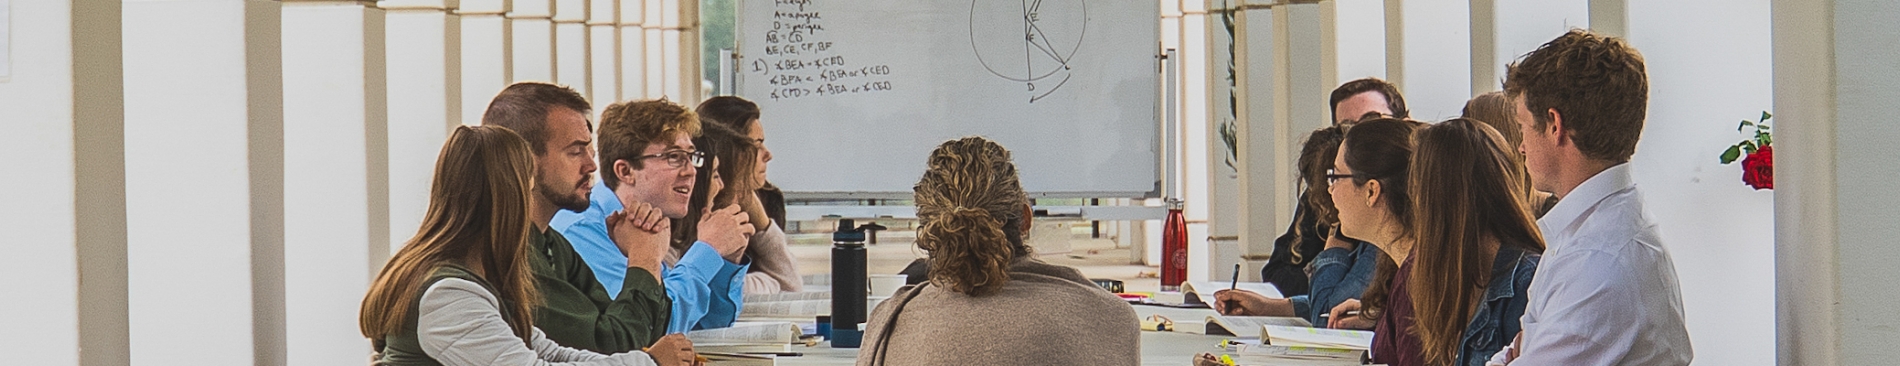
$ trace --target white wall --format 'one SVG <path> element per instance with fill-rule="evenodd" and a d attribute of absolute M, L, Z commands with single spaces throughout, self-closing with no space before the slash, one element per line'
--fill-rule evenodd
<path fill-rule="evenodd" d="M 1387 37 L 1387 42 L 1394 44 L 1397 52 L 1388 53 L 1388 79 L 1401 89 L 1412 118 L 1424 121 L 1437 121 L 1458 116 L 1465 101 L 1471 96 L 1470 61 L 1470 23 L 1469 2 L 1460 0 L 1388 0 L 1388 4 L 1397 2 L 1398 12 L 1387 12 L 1387 29 L 1400 31 L 1398 37 Z"/>
<path fill-rule="evenodd" d="M 1766 365 L 1773 359 L 1774 306 L 1773 273 L 1773 192 L 1753 190 L 1741 183 L 1739 164 L 1722 166 L 1716 156 L 1744 137 L 1734 130 L 1741 119 L 1756 119 L 1763 110 L 1773 110 L 1768 0 L 1672 0 L 1664 1 L 1632 1 L 1629 5 L 1629 40 L 1644 54 L 1650 82 L 1649 116 L 1633 164 L 1636 180 L 1677 266 L 1689 330 L 1696 349 L 1696 365 Z"/>

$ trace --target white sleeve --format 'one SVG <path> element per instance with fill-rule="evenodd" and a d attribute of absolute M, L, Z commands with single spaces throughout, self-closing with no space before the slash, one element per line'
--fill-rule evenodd
<path fill-rule="evenodd" d="M 425 354 L 446 366 L 501 365 L 548 366 L 561 365 L 584 366 L 657 366 L 648 355 L 637 351 L 608 356 L 587 351 L 562 347 L 547 339 L 537 328 L 533 333 L 534 349 L 530 349 L 512 330 L 500 315 L 498 300 L 479 285 L 465 280 L 451 278 L 438 281 L 423 293 L 420 303 L 418 318 L 418 340 Z"/>

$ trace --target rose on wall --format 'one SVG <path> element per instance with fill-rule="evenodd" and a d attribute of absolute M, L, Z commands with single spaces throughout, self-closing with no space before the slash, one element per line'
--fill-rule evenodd
<path fill-rule="evenodd" d="M 1743 173 L 1742 178 L 1743 183 L 1757 190 L 1766 190 L 1774 188 L 1773 178 L 1774 172 L 1771 127 L 1768 121 L 1772 118 L 1772 114 L 1763 110 L 1759 121 L 1742 120 L 1736 131 L 1743 132 L 1753 129 L 1748 138 L 1728 148 L 1720 157 L 1721 164 L 1729 164 L 1741 159 Z"/>

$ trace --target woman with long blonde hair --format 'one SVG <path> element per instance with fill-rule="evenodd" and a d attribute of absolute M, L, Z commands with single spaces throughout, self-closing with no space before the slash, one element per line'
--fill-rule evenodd
<path fill-rule="evenodd" d="M 362 303 L 359 326 L 363 335 L 372 340 L 375 365 L 544 365 L 552 363 L 579 365 L 679 365 L 692 363 L 695 357 L 688 342 L 678 335 L 663 338 L 646 353 L 635 351 L 610 356 L 559 346 L 534 327 L 532 308 L 538 296 L 529 267 L 527 207 L 535 169 L 529 146 L 519 135 L 503 127 L 461 126 L 451 134 L 438 159 L 427 212 L 419 231 L 384 265 Z"/>

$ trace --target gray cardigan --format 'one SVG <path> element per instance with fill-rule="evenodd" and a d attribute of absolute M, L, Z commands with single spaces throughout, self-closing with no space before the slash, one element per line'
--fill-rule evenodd
<path fill-rule="evenodd" d="M 427 355 L 444 365 L 505 365 L 642 366 L 656 366 L 655 362 L 646 353 L 635 351 L 608 356 L 588 351 L 564 347 L 547 338 L 539 328 L 533 331 L 532 350 L 516 336 L 501 316 L 498 299 L 475 282 L 448 277 L 437 282 L 426 290 L 420 300 L 417 335 L 420 344 Z"/>

